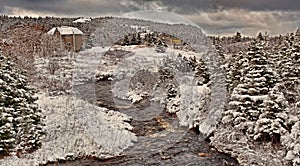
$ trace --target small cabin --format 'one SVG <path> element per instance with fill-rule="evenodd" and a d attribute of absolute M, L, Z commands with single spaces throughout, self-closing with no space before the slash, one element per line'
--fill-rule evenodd
<path fill-rule="evenodd" d="M 47 34 L 52 35 L 56 35 L 60 36 L 61 42 L 63 42 L 65 46 L 65 48 L 69 51 L 79 52 L 83 44 L 83 37 L 84 33 L 77 28 L 73 27 L 65 26 L 61 26 L 63 27 L 55 27 L 48 31 Z"/>
<path fill-rule="evenodd" d="M 183 43 L 181 39 L 176 38 L 172 37 L 174 38 L 170 38 L 170 43 L 178 45 L 182 45 Z"/>

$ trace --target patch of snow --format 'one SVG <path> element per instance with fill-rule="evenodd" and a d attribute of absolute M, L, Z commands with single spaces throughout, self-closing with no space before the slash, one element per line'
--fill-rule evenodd
<path fill-rule="evenodd" d="M 75 20 L 74 19 L 73 23 L 86 23 L 91 21 L 91 19 L 89 18 L 80 18 Z"/>
<path fill-rule="evenodd" d="M 182 126 L 186 126 L 190 128 L 194 127 L 196 121 L 203 118 L 203 114 L 200 113 L 204 111 L 205 110 L 203 110 L 205 102 L 206 101 L 210 91 L 208 87 L 206 85 L 202 86 L 196 86 L 186 85 L 182 84 L 184 85 L 180 85 L 180 97 L 181 95 L 180 102 L 180 108 L 178 112 L 176 112 L 177 115 Z"/>
<path fill-rule="evenodd" d="M 139 101 L 143 100 L 143 94 L 136 94 L 132 92 L 129 93 L 129 98 L 132 102 L 134 105 L 134 103 L 138 103 Z"/>

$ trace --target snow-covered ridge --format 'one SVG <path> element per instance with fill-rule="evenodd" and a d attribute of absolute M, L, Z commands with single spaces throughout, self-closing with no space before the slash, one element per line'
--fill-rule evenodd
<path fill-rule="evenodd" d="M 173 24 L 180 24 L 191 25 L 196 27 L 199 28 L 199 26 L 193 22 L 187 19 L 182 16 L 178 15 L 174 13 L 163 11 L 143 10 L 145 11 L 140 11 L 128 13 L 123 14 L 122 18 L 123 17 L 133 19 L 140 19 L 154 22 L 158 23 Z"/>

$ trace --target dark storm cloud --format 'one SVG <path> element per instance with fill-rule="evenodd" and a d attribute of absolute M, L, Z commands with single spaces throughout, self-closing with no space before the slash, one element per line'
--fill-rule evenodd
<path fill-rule="evenodd" d="M 110 13 L 117 12 L 115 13 L 125 12 L 133 10 L 148 9 L 155 9 L 163 6 L 165 10 L 174 11 L 180 14 L 184 14 L 193 13 L 200 10 L 203 11 L 208 11 L 221 9 L 240 8 L 250 10 L 300 10 L 300 0 L 232 0 L 50 0 L 0 0 L 0 11 L 5 11 L 5 6 L 17 7 L 22 8 L 29 10 L 36 11 L 45 11 L 53 13 L 59 13 L 75 15 L 95 13 Z"/>
<path fill-rule="evenodd" d="M 104 14 L 110 14 L 115 13 L 126 12 L 127 11 L 120 6 L 120 1 L 116 0 L 105 1 L 103 0 L 50 0 L 0 0 L 0 11 L 5 12 L 8 14 L 11 14 L 9 8 L 19 8 L 23 10 L 26 10 L 34 12 L 55 14 L 62 16 L 94 16 Z"/>
<path fill-rule="evenodd" d="M 152 9 L 150 4 L 159 4 L 163 9 L 180 14 L 194 22 L 204 29 L 206 33 L 219 35 L 226 34 L 234 34 L 237 30 L 247 35 L 255 35 L 260 31 L 267 31 L 272 34 L 282 34 L 295 31 L 298 26 L 300 26 L 300 0 L 284 0 L 286 1 L 278 0 L 159 0 L 161 1 L 155 0 L 150 1 L 144 0 L 131 0 L 130 6 L 142 7 L 148 9 Z"/>
<path fill-rule="evenodd" d="M 298 0 L 159 0 L 131 0 L 140 4 L 144 4 L 156 2 L 160 2 L 164 5 L 169 7 L 169 9 L 174 9 L 179 12 L 185 13 L 189 13 L 201 10 L 206 11 L 222 9 L 239 8 L 249 10 L 285 10 L 283 11 L 292 10 L 300 10 L 300 1 Z"/>
<path fill-rule="evenodd" d="M 242 8 L 252 10 L 299 10 L 300 8 L 300 1 L 298 0 L 221 0 L 222 4 L 224 7 L 235 8 Z"/>
<path fill-rule="evenodd" d="M 143 10 L 160 10 L 172 12 L 179 14 L 186 18 L 190 19 L 204 29 L 208 34 L 223 34 L 234 33 L 237 31 L 241 31 L 245 34 L 254 35 L 259 31 L 267 30 L 274 34 L 294 31 L 300 24 L 300 0 L 0 0 L 0 14 L 17 15 L 44 16 L 48 15 L 57 16 L 85 16 L 90 17 L 108 15 L 116 16 L 128 12 Z"/>
<path fill-rule="evenodd" d="M 45 0 L 1 0 L 0 2 L 1 10 L 3 11 L 6 6 L 20 7 L 32 10 L 50 10 L 54 7 L 59 5 L 57 5 L 60 1 L 53 0 L 55 1 L 51 1 L 51 3 L 48 2 L 50 1 Z"/>

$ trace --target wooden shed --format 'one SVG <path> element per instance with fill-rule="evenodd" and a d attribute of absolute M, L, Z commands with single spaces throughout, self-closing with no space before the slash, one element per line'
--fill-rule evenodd
<path fill-rule="evenodd" d="M 80 51 L 81 48 L 83 44 L 83 37 L 84 33 L 77 28 L 73 27 L 65 26 L 61 26 L 63 27 L 55 27 L 51 29 L 51 30 L 47 32 L 50 35 L 56 35 L 60 36 L 62 44 L 63 42 L 67 50 L 76 52 Z"/>

